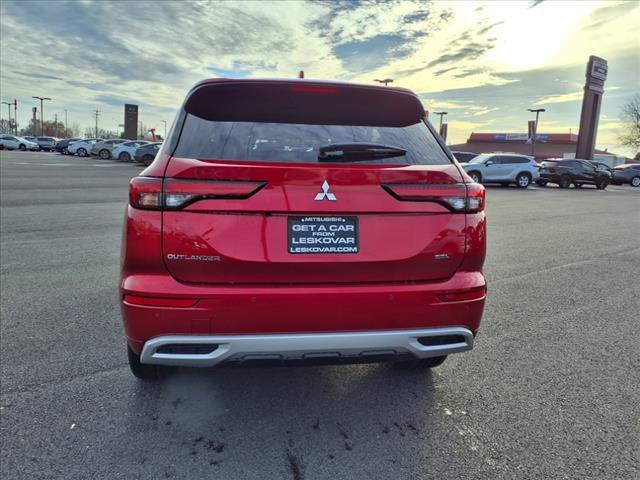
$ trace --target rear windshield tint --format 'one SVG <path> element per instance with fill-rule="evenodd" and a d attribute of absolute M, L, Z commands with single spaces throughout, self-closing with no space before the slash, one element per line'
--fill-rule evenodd
<path fill-rule="evenodd" d="M 406 91 L 374 87 L 319 83 L 258 81 L 204 85 L 193 90 L 185 103 L 182 116 L 184 122 L 173 154 L 177 156 L 203 159 L 266 162 L 318 163 L 319 147 L 347 143 L 368 143 L 400 148 L 407 151 L 406 155 L 356 162 L 360 164 L 447 164 L 452 163 L 430 129 L 422 122 L 425 115 L 423 106 L 415 96 Z"/>
<path fill-rule="evenodd" d="M 187 114 L 175 155 L 181 157 L 207 159 L 273 162 L 318 163 L 319 147 L 335 144 L 360 142 L 380 144 L 402 148 L 407 151 L 407 155 L 356 163 L 363 164 L 417 164 L 430 165 L 451 163 L 431 132 L 422 121 L 403 127 L 395 127 L 278 123 L 210 121 Z"/>

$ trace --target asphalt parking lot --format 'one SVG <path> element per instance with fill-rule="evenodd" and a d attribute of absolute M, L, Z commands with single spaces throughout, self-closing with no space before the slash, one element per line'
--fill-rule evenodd
<path fill-rule="evenodd" d="M 129 373 L 117 299 L 120 239 L 128 179 L 141 170 L 141 166 L 48 153 L 0 152 L 1 204 L 1 466 L 2 478 L 70 478 L 371 479 L 512 479 L 637 478 L 640 474 L 640 362 L 638 335 L 640 300 L 640 189 L 623 186 L 561 190 L 557 188 L 487 188 L 489 245 L 486 267 L 490 293 L 475 351 L 453 356 L 431 373 L 402 372 L 385 365 L 361 366 L 185 371 L 160 383 L 142 384 Z"/>

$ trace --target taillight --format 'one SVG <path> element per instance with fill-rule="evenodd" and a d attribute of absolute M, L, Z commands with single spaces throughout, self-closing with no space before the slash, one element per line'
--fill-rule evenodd
<path fill-rule="evenodd" d="M 485 189 L 483 185 L 476 183 L 471 183 L 469 184 L 465 184 L 467 189 L 466 212 L 469 213 L 473 213 L 483 211 L 485 207 Z"/>
<path fill-rule="evenodd" d="M 479 184 L 436 184 L 408 183 L 406 184 L 383 184 L 382 187 L 399 200 L 404 201 L 421 201 L 437 203 L 442 205 L 454 212 L 463 212 L 472 213 L 484 210 L 485 188 Z"/>
<path fill-rule="evenodd" d="M 145 297 L 125 294 L 123 297 L 123 301 L 133 305 L 166 307 L 181 308 L 186 308 L 195 306 L 198 302 L 198 299 L 184 298 L 173 298 Z"/>
<path fill-rule="evenodd" d="M 130 182 L 130 187 L 129 202 L 131 206 L 139 209 L 160 210 L 162 207 L 162 179 L 158 178 L 144 177 L 134 177 Z"/>
<path fill-rule="evenodd" d="M 136 177 L 130 181 L 130 206 L 143 209 L 166 210 L 177 210 L 199 200 L 210 199 L 245 199 L 251 196 L 267 184 L 264 181 L 210 180 L 165 179 L 163 189 L 163 180 L 158 178 L 142 177 Z"/>
<path fill-rule="evenodd" d="M 440 300 L 444 302 L 464 301 L 481 299 L 486 296 L 486 286 L 482 286 L 465 290 L 448 292 L 441 293 L 437 295 Z"/>

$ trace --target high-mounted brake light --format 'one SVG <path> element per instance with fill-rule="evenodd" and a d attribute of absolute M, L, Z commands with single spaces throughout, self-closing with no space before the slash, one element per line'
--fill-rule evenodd
<path fill-rule="evenodd" d="M 295 86 L 290 89 L 294 93 L 306 93 L 327 94 L 333 94 L 338 93 L 338 89 L 333 87 L 310 86 L 302 85 L 298 85 L 300 86 Z"/>
<path fill-rule="evenodd" d="M 215 180 L 200 180 L 168 179 L 164 180 L 164 189 L 162 179 L 143 177 L 135 177 L 130 183 L 130 205 L 136 208 L 158 210 L 174 210 L 182 208 L 198 200 L 211 199 L 247 199 L 265 186 L 267 182 L 257 181 Z"/>
<path fill-rule="evenodd" d="M 452 184 L 434 184 L 408 183 L 406 184 L 383 184 L 382 187 L 393 196 L 399 200 L 404 201 L 420 201 L 438 203 L 455 212 L 463 212 L 470 213 L 482 211 L 484 208 L 484 186 L 477 184 L 464 184 L 460 183 Z"/>

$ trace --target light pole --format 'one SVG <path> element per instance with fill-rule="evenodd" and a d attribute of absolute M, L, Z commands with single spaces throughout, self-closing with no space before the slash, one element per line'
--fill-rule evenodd
<path fill-rule="evenodd" d="M 32 98 L 37 99 L 39 99 L 41 104 L 40 114 L 41 126 L 41 136 L 44 136 L 43 114 L 43 104 L 45 100 L 52 100 L 52 99 L 48 97 L 44 97 L 32 96 Z"/>
<path fill-rule="evenodd" d="M 98 119 L 99 117 L 101 112 L 97 109 L 93 113 L 95 117 L 95 137 L 97 140 L 98 136 Z"/>
<path fill-rule="evenodd" d="M 166 139 L 167 125 L 167 122 L 165 120 L 161 120 L 161 121 L 164 125 L 164 135 L 163 139 L 167 140 Z"/>
<path fill-rule="evenodd" d="M 440 116 L 439 131 L 441 131 L 443 122 L 443 117 L 449 113 L 444 111 L 442 112 L 434 112 L 435 115 L 439 115 Z"/>
<path fill-rule="evenodd" d="M 14 123 L 15 133 L 16 137 L 18 135 L 17 116 L 17 99 L 14 99 L 13 106 L 14 104 Z"/>
<path fill-rule="evenodd" d="M 11 107 L 13 104 L 9 102 L 2 102 L 2 104 L 6 104 L 8 107 L 8 116 L 9 114 L 8 123 L 8 128 L 7 133 L 11 133 Z"/>
<path fill-rule="evenodd" d="M 533 134 L 531 137 L 531 156 L 535 158 L 535 145 L 537 133 L 537 130 L 539 114 L 546 111 L 545 109 L 527 109 L 528 111 L 536 114 L 534 130 Z"/>
<path fill-rule="evenodd" d="M 69 136 L 68 129 L 67 111 L 67 109 L 64 109 L 65 116 L 64 131 L 64 135 L 65 137 Z"/>
<path fill-rule="evenodd" d="M 394 80 L 390 78 L 386 78 L 384 79 L 374 79 L 374 81 L 378 82 L 385 85 L 386 86 L 388 86 L 388 83 L 393 83 Z"/>

